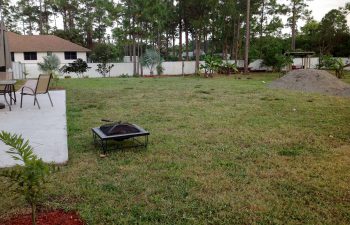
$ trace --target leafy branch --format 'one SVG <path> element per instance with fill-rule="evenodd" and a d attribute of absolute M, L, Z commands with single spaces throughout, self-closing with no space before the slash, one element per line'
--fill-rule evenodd
<path fill-rule="evenodd" d="M 33 148 L 29 144 L 29 140 L 25 141 L 21 135 L 13 134 L 4 131 L 0 131 L 0 140 L 11 148 L 6 152 L 11 155 L 14 160 L 19 161 L 22 165 L 17 165 L 10 169 L 3 171 L 0 175 L 10 180 L 11 186 L 16 185 L 15 191 L 23 196 L 32 209 L 32 221 L 33 225 L 37 224 L 36 223 L 36 207 L 44 189 L 44 185 L 48 182 L 49 175 L 56 170 L 53 166 L 44 163 L 42 159 L 37 157 L 33 152 Z"/>

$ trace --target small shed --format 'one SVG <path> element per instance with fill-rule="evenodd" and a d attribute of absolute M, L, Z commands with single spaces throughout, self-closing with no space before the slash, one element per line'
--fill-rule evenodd
<path fill-rule="evenodd" d="M 309 69 L 311 66 L 311 58 L 315 53 L 316 52 L 308 51 L 295 51 L 293 52 L 286 52 L 285 54 L 286 56 L 290 56 L 294 58 L 301 58 L 302 60 L 302 69 Z M 289 70 L 293 70 L 292 65 L 289 65 Z"/>

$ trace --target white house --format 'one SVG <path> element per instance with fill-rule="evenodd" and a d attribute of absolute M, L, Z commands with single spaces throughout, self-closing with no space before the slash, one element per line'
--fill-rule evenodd
<path fill-rule="evenodd" d="M 53 54 L 57 55 L 62 63 L 70 63 L 79 58 L 83 59 L 85 62 L 87 59 L 87 54 L 90 50 L 71 42 L 56 36 L 52 35 L 21 35 L 11 32 L 7 33 L 8 37 L 9 49 L 11 53 L 11 57 L 13 62 L 18 62 L 31 64 L 35 64 L 43 61 L 43 57 Z"/>

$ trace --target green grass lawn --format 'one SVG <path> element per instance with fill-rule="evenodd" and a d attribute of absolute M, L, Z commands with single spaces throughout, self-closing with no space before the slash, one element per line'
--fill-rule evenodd
<path fill-rule="evenodd" d="M 62 80 L 59 84 L 67 89 L 67 103 L 69 154 L 70 162 L 54 175 L 43 201 L 43 207 L 76 210 L 88 224 L 350 224 L 350 98 L 345 98 L 267 89 L 265 84 L 276 78 L 276 74 L 260 74 L 248 79 L 237 80 L 232 77 L 221 77 L 212 79 L 194 78 L 127 78 Z M 100 158 L 98 149 L 92 144 L 91 128 L 100 125 L 102 118 L 133 122 L 140 125 L 151 132 L 149 149 L 130 149 L 110 152 L 107 158 Z M 7 215 L 27 209 L 22 198 L 16 199 L 6 188 L 1 177 L 0 194 L 0 215 Z M 346 80 L 350 83 L 350 75 Z"/>

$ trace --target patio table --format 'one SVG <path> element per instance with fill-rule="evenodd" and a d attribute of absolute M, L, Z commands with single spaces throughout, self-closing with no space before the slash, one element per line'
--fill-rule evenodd
<path fill-rule="evenodd" d="M 11 108 L 12 102 L 16 103 L 17 99 L 16 100 L 15 88 L 16 80 L 0 80 L 0 86 L 5 86 L 4 90 L 0 90 L 0 94 L 4 95 L 4 98 L 6 103 L 9 107 L 9 108 L 11 112 Z M 6 97 L 6 94 L 8 94 L 10 98 L 10 104 L 8 101 Z"/>

